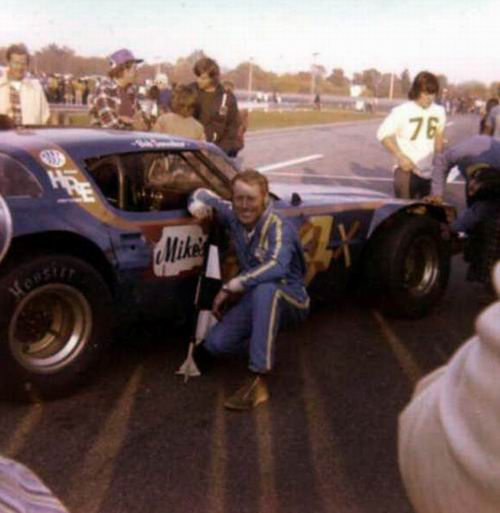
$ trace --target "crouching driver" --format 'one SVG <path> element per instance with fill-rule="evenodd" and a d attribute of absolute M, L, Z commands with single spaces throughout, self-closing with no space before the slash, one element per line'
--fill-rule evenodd
<path fill-rule="evenodd" d="M 237 174 L 232 183 L 232 203 L 223 200 L 207 189 L 197 189 L 189 199 L 189 209 L 192 215 L 200 219 L 210 216 L 216 210 L 218 220 L 229 233 L 239 264 L 240 273 L 223 285 L 213 301 L 213 313 L 221 320 L 209 332 L 202 344 L 196 348 L 193 356 L 198 363 L 208 356 L 234 354 L 246 351 L 249 356 L 249 368 L 251 375 L 247 382 L 226 401 L 225 407 L 229 409 L 247 410 L 268 399 L 269 395 L 265 377 L 273 369 L 277 331 L 282 325 L 302 320 L 306 316 L 309 306 L 309 298 L 304 285 L 305 263 L 302 248 L 295 228 L 271 208 L 267 178 L 255 170 L 247 170 Z"/>

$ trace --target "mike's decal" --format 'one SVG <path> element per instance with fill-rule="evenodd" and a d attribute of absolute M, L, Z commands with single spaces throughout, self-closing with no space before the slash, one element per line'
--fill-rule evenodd
<path fill-rule="evenodd" d="M 156 276 L 176 276 L 183 272 L 193 269 L 202 265 L 207 237 L 203 232 L 199 225 L 168 227 L 163 228 L 161 239 L 155 244 L 154 253 L 153 269 Z"/>

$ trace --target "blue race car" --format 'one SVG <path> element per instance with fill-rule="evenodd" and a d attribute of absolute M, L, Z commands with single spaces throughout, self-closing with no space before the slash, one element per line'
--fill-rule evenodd
<path fill-rule="evenodd" d="M 203 262 L 209 227 L 192 218 L 186 210 L 187 196 L 198 187 L 208 187 L 229 200 L 232 179 L 238 171 L 215 145 L 151 133 L 69 128 L 41 128 L 4 131 L 0 143 L 0 249 L 0 380 L 12 390 L 26 390 L 47 398 L 68 393 L 79 381 L 83 372 L 90 369 L 112 336 L 113 324 L 121 318 L 183 317 L 192 307 L 197 278 Z M 362 282 L 391 314 L 418 317 L 434 308 L 448 283 L 450 249 L 446 227 L 454 212 L 450 207 L 398 200 L 370 190 L 297 184 L 272 184 L 274 207 L 295 222 L 305 249 L 308 266 L 307 281 L 312 296 L 327 299 L 354 281 Z"/>

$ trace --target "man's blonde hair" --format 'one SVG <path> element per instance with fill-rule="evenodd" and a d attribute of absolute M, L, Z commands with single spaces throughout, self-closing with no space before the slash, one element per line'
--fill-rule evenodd
<path fill-rule="evenodd" d="M 269 193 L 269 183 L 267 177 L 258 171 L 254 169 L 247 169 L 240 172 L 233 178 L 231 183 L 233 188 L 236 182 L 241 181 L 249 185 L 257 184 L 259 187 L 263 195 L 267 197 Z"/>

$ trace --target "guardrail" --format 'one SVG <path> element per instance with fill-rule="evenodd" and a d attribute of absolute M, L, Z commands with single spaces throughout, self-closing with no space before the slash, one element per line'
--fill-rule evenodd
<path fill-rule="evenodd" d="M 331 107 L 349 110 L 361 110 L 370 111 L 387 112 L 397 105 L 403 102 L 405 99 L 398 99 L 394 100 L 363 97 L 356 98 L 343 96 L 321 95 L 321 103 L 323 107 Z M 246 91 L 236 91 L 236 95 L 240 108 L 244 108 L 250 110 L 274 110 L 278 109 L 287 110 L 292 110 L 302 106 L 313 104 L 313 96 L 304 94 L 284 94 L 280 95 L 281 99 L 279 103 L 271 101 L 263 102 L 258 102 L 253 100 L 254 96 Z M 74 104 L 51 103 L 50 108 L 52 116 L 52 124 L 61 125 L 70 125 L 70 116 L 73 114 L 85 114 L 88 110 L 88 105 Z"/>

